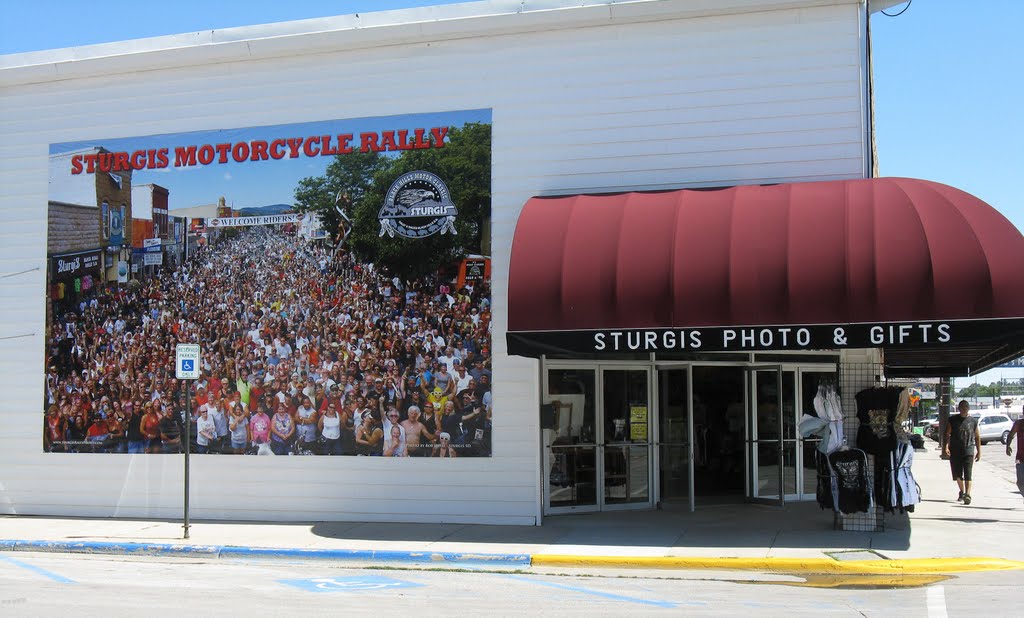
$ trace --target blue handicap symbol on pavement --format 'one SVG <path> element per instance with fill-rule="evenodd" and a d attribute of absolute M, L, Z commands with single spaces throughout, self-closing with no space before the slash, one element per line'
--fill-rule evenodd
<path fill-rule="evenodd" d="M 182 359 L 182 371 L 187 372 L 194 371 L 194 360 L 190 359 Z"/>
<path fill-rule="evenodd" d="M 364 576 L 350 577 L 330 577 L 306 579 L 282 579 L 277 582 L 312 592 L 355 592 L 394 589 L 400 588 L 419 587 L 424 585 L 381 576 Z"/>

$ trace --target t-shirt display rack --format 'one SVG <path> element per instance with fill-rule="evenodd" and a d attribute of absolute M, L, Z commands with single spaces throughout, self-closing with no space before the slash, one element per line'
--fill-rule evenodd
<path fill-rule="evenodd" d="M 912 474 L 913 450 L 905 425 L 911 409 L 909 390 L 898 386 L 890 387 L 884 379 L 882 366 L 876 363 L 849 363 L 840 365 L 840 404 L 842 408 L 843 434 L 839 448 L 831 444 L 826 456 L 817 453 L 818 484 L 817 499 L 822 508 L 833 508 L 834 514 L 833 525 L 835 529 L 853 531 L 883 531 L 885 527 L 885 512 L 902 515 L 913 511 L 920 500 L 920 490 Z M 803 435 L 824 429 L 821 420 L 811 418 L 800 425 Z"/>
<path fill-rule="evenodd" d="M 886 385 L 883 376 L 883 366 L 879 363 L 840 363 L 840 394 L 844 416 L 843 426 L 845 441 L 851 447 L 857 444 L 857 435 L 860 424 L 857 414 L 856 394 L 862 390 Z M 867 512 L 847 513 L 834 512 L 833 527 L 837 530 L 868 532 L 884 531 L 885 527 L 884 509 L 877 499 Z M 867 454 L 868 478 L 873 480 L 876 462 L 874 454 Z"/>

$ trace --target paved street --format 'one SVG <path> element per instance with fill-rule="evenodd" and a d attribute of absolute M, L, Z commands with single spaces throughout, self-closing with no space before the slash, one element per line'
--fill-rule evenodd
<path fill-rule="evenodd" d="M 982 446 L 982 461 L 975 466 L 974 473 L 975 483 L 994 484 L 1001 487 L 1006 482 L 1010 482 L 1008 492 L 1017 493 L 1014 483 L 1015 475 L 1015 456 L 1007 456 L 1005 452 L 1005 445 L 995 441 Z M 926 448 L 930 451 L 937 452 L 936 441 L 926 440 Z"/>
<path fill-rule="evenodd" d="M 1008 472 L 1011 476 L 1015 474 L 1015 464 L 1014 464 L 1016 452 L 1013 457 L 1005 455 L 1005 445 L 994 442 L 983 447 L 982 456 L 983 460 L 1001 470 Z"/>
<path fill-rule="evenodd" d="M 663 613 L 701 615 L 733 615 L 755 612 L 761 615 L 910 616 L 939 616 L 984 613 L 990 616 L 1013 615 L 1019 595 L 1020 572 L 971 573 L 954 577 L 920 576 L 915 580 L 876 576 L 866 578 L 769 575 L 699 571 L 571 570 L 490 571 L 369 569 L 334 564 L 99 556 L 6 552 L 0 556 L 0 614 L 14 616 L 63 615 L 73 611 L 75 616 L 146 615 L 179 615 L 185 609 L 208 615 L 274 615 L 358 613 L 437 615 L 610 615 Z"/>
<path fill-rule="evenodd" d="M 883 531 L 859 532 L 832 529 L 831 515 L 812 503 L 788 504 L 784 508 L 749 505 L 702 506 L 696 512 L 646 511 L 551 517 L 540 527 L 442 525 L 383 527 L 362 522 L 196 522 L 189 542 L 182 541 L 180 522 L 86 518 L 4 517 L 0 527 L 9 538 L 35 541 L 5 541 L 0 552 L 0 615 L 28 616 L 47 615 L 181 615 L 183 609 L 209 615 L 256 613 L 262 615 L 337 614 L 343 611 L 429 615 L 623 615 L 628 614 L 905 616 L 1018 615 L 1021 566 L 990 565 L 982 557 L 1024 561 L 1020 532 L 1024 515 L 1007 456 L 992 444 L 976 468 L 976 504 L 957 504 L 948 466 L 933 448 L 915 454 L 914 473 L 924 499 L 910 516 L 887 515 Z M 601 568 L 601 557 L 622 558 L 619 564 L 644 565 L 684 556 L 695 560 L 680 568 Z M 564 555 L 577 560 L 572 567 L 539 566 L 543 556 Z M 893 565 L 858 575 L 850 567 L 876 560 Z M 757 565 L 724 572 L 729 559 L 758 560 Z M 845 567 L 815 571 L 804 566 L 821 559 Z M 335 552 L 332 558 L 310 558 L 305 552 Z M 946 558 L 967 561 L 967 569 L 952 568 Z M 260 547 L 282 553 L 259 559 Z"/>

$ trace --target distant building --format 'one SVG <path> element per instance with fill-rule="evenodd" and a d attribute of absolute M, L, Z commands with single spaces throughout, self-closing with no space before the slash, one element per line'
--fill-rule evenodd
<path fill-rule="evenodd" d="M 47 287 L 50 300 L 47 309 L 48 319 L 53 309 L 63 310 L 70 308 L 100 285 L 118 280 L 117 271 L 118 262 L 130 258 L 132 214 L 132 170 L 80 174 L 73 173 L 73 160 L 91 155 L 101 169 L 109 160 L 102 157 L 111 153 L 102 147 L 90 147 L 52 155 L 49 159 L 49 183 L 47 255 L 48 259 Z"/>
<path fill-rule="evenodd" d="M 159 272 L 163 264 L 164 246 L 168 238 L 168 189 L 155 184 L 143 184 L 132 188 L 133 217 L 132 226 L 132 258 L 133 270 L 143 274 Z M 152 243 L 156 240 L 160 241 L 155 250 L 153 246 L 147 247 L 147 239 Z"/>
<path fill-rule="evenodd" d="M 225 199 L 222 195 L 216 204 L 208 204 L 182 208 L 176 208 L 168 214 L 184 219 L 187 232 L 184 253 L 186 257 L 197 247 L 218 237 L 221 231 L 207 228 L 205 223 L 208 219 L 220 217 L 225 203 Z"/>

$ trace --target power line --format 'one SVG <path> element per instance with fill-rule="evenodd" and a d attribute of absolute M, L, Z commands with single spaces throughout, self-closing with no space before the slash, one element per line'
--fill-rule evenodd
<path fill-rule="evenodd" d="M 895 14 L 886 13 L 885 10 L 879 11 L 884 15 L 891 17 L 897 17 L 903 14 L 911 5 L 913 0 L 908 0 L 906 6 L 899 12 Z"/>

